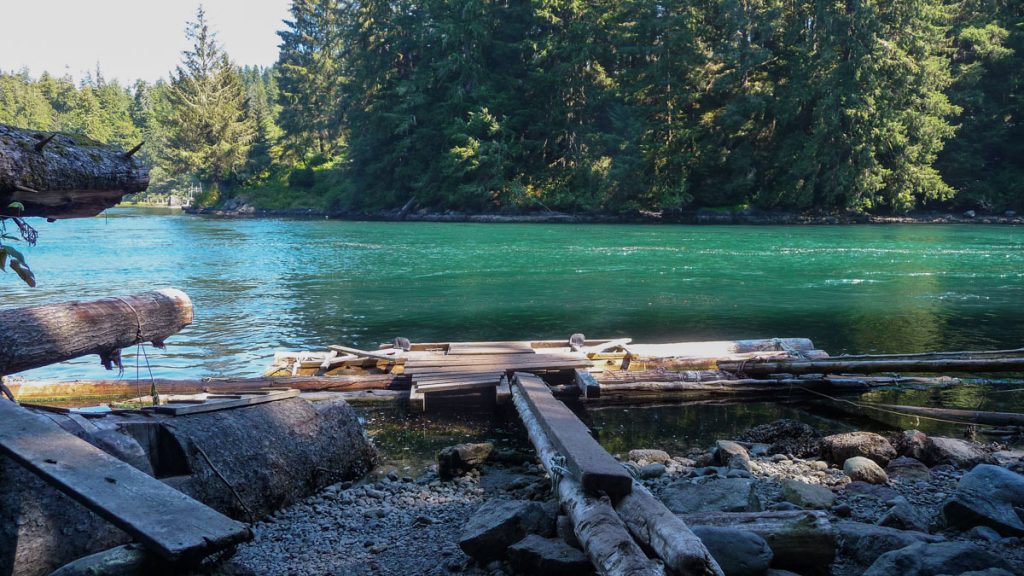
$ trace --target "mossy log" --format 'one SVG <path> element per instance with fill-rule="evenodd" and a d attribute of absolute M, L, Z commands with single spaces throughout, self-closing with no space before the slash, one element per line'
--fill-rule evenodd
<path fill-rule="evenodd" d="M 149 172 L 133 155 L 135 149 L 127 152 L 118 146 L 102 145 L 83 136 L 32 131 L 0 124 L 0 216 L 44 217 L 58 219 L 94 216 L 120 202 L 123 196 L 145 190 L 149 183 Z M 19 202 L 24 208 L 10 208 L 13 202 Z"/>

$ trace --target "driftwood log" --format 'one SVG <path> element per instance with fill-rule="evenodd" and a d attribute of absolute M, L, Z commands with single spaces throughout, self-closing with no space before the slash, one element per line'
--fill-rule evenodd
<path fill-rule="evenodd" d="M 837 359 L 804 361 L 798 360 L 746 361 L 742 362 L 730 361 L 718 363 L 718 368 L 730 372 L 749 375 L 782 373 L 793 374 L 822 373 L 862 373 L 899 372 L 937 373 L 946 372 L 1017 372 L 1024 371 L 1024 356 L 1016 357 L 978 358 L 907 359 L 851 360 Z"/>
<path fill-rule="evenodd" d="M 132 154 L 116 146 L 103 145 L 82 136 L 36 132 L 0 124 L 0 216 L 33 216 L 57 219 L 94 216 L 120 202 L 124 195 L 142 191 L 148 187 L 149 173 Z M 16 210 L 8 207 L 13 202 L 20 202 L 24 208 Z"/>
<path fill-rule="evenodd" d="M 105 365 L 119 362 L 119 350 L 143 342 L 150 342 L 159 347 L 163 346 L 163 341 L 191 323 L 193 318 L 192 302 L 184 292 L 171 288 L 136 295 L 0 310 L 0 374 L 11 374 L 91 354 L 99 354 Z"/>
<path fill-rule="evenodd" d="M 513 386 L 511 391 L 513 402 L 542 463 L 550 475 L 558 478 L 556 494 L 563 509 L 573 522 L 575 534 L 598 573 L 604 575 L 664 575 L 663 566 L 649 560 L 641 548 L 632 538 L 606 497 L 595 498 L 585 495 L 580 484 L 569 475 L 561 475 L 553 462 L 558 461 L 559 455 L 531 410 L 525 396 L 517 386 Z"/>

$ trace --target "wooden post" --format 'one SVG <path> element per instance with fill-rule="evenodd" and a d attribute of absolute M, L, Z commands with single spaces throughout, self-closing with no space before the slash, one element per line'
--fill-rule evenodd
<path fill-rule="evenodd" d="M 162 348 L 164 339 L 178 332 L 193 321 L 193 304 L 184 291 L 165 289 L 136 295 L 0 310 L 0 374 L 11 374 L 91 354 L 100 354 L 103 359 L 114 358 L 121 349 L 143 342 L 150 342 Z"/>

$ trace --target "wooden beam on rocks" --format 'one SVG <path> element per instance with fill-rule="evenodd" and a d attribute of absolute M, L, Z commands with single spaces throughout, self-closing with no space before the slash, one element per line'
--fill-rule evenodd
<path fill-rule="evenodd" d="M 579 481 L 584 491 L 589 494 L 605 493 L 616 499 L 629 493 L 632 488 L 633 480 L 624 467 L 608 454 L 591 435 L 589 429 L 559 400 L 554 397 L 546 383 L 538 377 L 531 374 L 517 372 L 514 376 L 513 387 L 521 392 L 532 413 L 559 452 L 565 459 L 566 465 L 574 478 Z"/>
<path fill-rule="evenodd" d="M 0 374 L 11 374 L 91 354 L 99 354 L 107 367 L 119 359 L 119 350 L 146 341 L 162 348 L 164 340 L 191 323 L 193 319 L 193 304 L 185 293 L 173 288 L 133 295 L 89 301 L 79 301 L 0 310 Z"/>
<path fill-rule="evenodd" d="M 104 145 L 79 135 L 61 134 L 47 134 L 0 124 L 0 216 L 44 217 L 57 219 L 94 216 L 120 202 L 125 195 L 143 191 L 149 184 L 148 169 L 118 146 Z M 25 209 L 12 209 L 7 207 L 14 202 L 20 202 Z"/>
<path fill-rule="evenodd" d="M 663 566 L 650 560 L 631 536 L 616 513 L 607 497 L 595 498 L 586 494 L 581 485 L 572 475 L 564 475 L 558 464 L 562 455 L 537 417 L 521 385 L 513 384 L 511 391 L 512 399 L 543 466 L 555 480 L 555 493 L 563 509 L 573 523 L 574 531 L 586 554 L 599 574 L 607 576 L 661 576 L 665 574 Z"/>

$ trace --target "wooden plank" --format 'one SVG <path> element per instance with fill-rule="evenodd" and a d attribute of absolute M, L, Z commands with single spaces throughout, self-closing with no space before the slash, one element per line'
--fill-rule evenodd
<path fill-rule="evenodd" d="M 378 352 L 371 352 L 348 347 L 340 345 L 331 345 L 327 347 L 331 350 L 348 354 L 390 362 L 394 362 L 399 358 L 398 354 L 393 355 L 389 355 Z"/>
<path fill-rule="evenodd" d="M 530 342 L 510 342 L 508 343 L 478 344 L 472 344 L 454 343 L 449 346 L 448 355 L 468 355 L 491 354 L 501 353 L 506 354 L 530 354 L 535 353 Z"/>
<path fill-rule="evenodd" d="M 209 412 L 265 403 L 294 397 L 299 395 L 300 391 L 296 389 L 289 390 L 257 395 L 246 396 L 238 399 L 207 401 L 200 404 L 180 405 L 173 406 L 167 405 L 149 407 L 145 409 L 177 416 Z"/>
<path fill-rule="evenodd" d="M 517 372 L 514 376 L 514 384 L 523 394 L 532 413 L 540 423 L 545 432 L 565 459 L 569 470 L 587 493 L 594 494 L 605 492 L 614 499 L 630 493 L 632 488 L 632 478 L 620 464 L 597 443 L 586 426 L 560 401 L 553 396 L 546 383 L 537 376 Z"/>
<path fill-rule="evenodd" d="M 217 551 L 250 539 L 253 535 L 245 525 L 229 518 L 108 454 L 62 429 L 54 423 L 11 402 L 0 401 L 0 450 L 81 504 L 140 541 L 167 561 L 195 561 Z"/>
<path fill-rule="evenodd" d="M 513 345 L 522 342 L 527 342 L 534 349 L 568 348 L 568 338 L 560 340 L 507 341 L 477 341 L 455 342 L 443 342 L 421 343 L 413 342 L 411 350 L 415 352 L 430 351 L 447 350 L 452 346 L 492 346 Z M 613 339 L 589 339 L 583 344 L 586 346 L 596 346 L 610 341 Z M 393 342 L 379 344 L 379 349 L 390 349 L 394 347 Z"/>
<path fill-rule="evenodd" d="M 469 390 L 481 388 L 496 387 L 499 383 L 499 378 L 490 380 L 470 381 L 433 384 L 426 386 L 417 386 L 418 391 L 424 394 L 456 390 Z"/>
<path fill-rule="evenodd" d="M 588 372 L 584 370 L 577 369 L 574 372 L 575 383 L 579 388 L 584 398 L 589 399 L 593 398 L 595 399 L 600 397 L 600 390 L 601 386 L 595 378 Z"/>
<path fill-rule="evenodd" d="M 409 359 L 405 364 L 406 369 L 439 366 L 505 365 L 509 366 L 524 365 L 530 365 L 538 363 L 577 363 L 591 365 L 590 361 L 585 355 L 567 353 L 565 354 L 497 354 L 454 356 L 439 356 L 435 358 L 427 358 Z"/>
<path fill-rule="evenodd" d="M 495 365 L 455 366 L 447 366 L 427 367 L 415 369 L 410 373 L 419 374 L 431 373 L 435 374 L 469 372 L 507 372 L 519 370 L 523 371 L 544 370 L 571 370 L 579 368 L 591 368 L 590 362 L 539 362 L 530 364 L 506 365 L 501 364 Z"/>
<path fill-rule="evenodd" d="M 501 378 L 505 374 L 502 372 L 490 372 L 488 373 L 473 374 L 443 375 L 439 375 L 428 378 L 415 378 L 414 380 L 419 386 L 427 385 L 431 383 L 441 382 L 469 380 L 490 379 L 496 380 Z"/>

